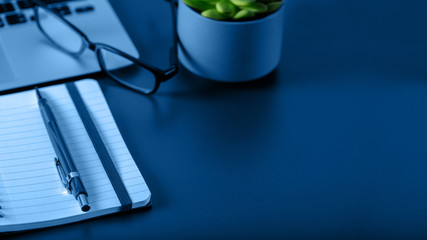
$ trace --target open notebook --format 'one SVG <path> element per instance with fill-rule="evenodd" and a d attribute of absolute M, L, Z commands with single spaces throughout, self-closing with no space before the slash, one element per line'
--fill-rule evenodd
<path fill-rule="evenodd" d="M 43 122 L 38 107 L 36 95 L 34 90 L 0 96 L 0 200 L 1 212 L 5 214 L 0 220 L 0 232 L 17 231 L 45 227 L 73 222 L 120 211 L 121 204 L 88 135 L 65 85 L 63 84 L 39 89 L 44 97 L 48 99 L 81 177 L 88 193 L 91 210 L 83 213 L 73 195 L 68 194 L 61 182 L 54 161 L 56 156 Z M 97 82 L 93 80 L 83 80 L 75 83 L 90 113 L 133 203 L 133 208 L 145 206 L 150 202 L 151 194 L 140 172 L 128 150 L 118 129 L 101 90 Z"/>

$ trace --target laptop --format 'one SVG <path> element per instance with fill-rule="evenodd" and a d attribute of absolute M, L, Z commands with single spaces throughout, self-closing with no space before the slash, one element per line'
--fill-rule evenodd
<path fill-rule="evenodd" d="M 29 0 L 0 0 L 0 92 L 37 85 L 62 79 L 70 78 L 93 73 L 101 71 L 94 52 L 87 50 L 78 58 L 69 55 L 55 48 L 39 30 L 34 20 L 34 13 Z M 48 6 L 57 11 L 83 31 L 93 42 L 99 42 L 111 45 L 137 58 L 138 52 L 114 11 L 108 0 L 82 0 L 76 1 L 54 0 L 43 0 Z"/>

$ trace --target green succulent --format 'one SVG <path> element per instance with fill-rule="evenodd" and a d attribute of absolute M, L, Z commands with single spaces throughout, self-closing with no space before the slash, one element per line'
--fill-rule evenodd
<path fill-rule="evenodd" d="M 281 6 L 283 2 L 282 0 L 183 0 L 183 2 L 200 13 L 202 16 L 216 20 L 227 21 L 243 21 L 252 20 L 263 17 L 269 14 L 278 10 Z"/>

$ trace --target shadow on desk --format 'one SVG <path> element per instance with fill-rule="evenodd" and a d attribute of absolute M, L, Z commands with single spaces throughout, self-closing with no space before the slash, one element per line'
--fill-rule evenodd
<path fill-rule="evenodd" d="M 167 88 L 168 91 L 159 91 L 155 96 L 183 97 L 212 96 L 217 96 L 226 93 L 230 93 L 230 91 L 241 90 L 255 90 L 270 89 L 276 86 L 277 80 L 277 70 L 274 71 L 266 76 L 252 81 L 246 82 L 231 83 L 215 81 L 200 77 L 195 75 L 180 64 L 179 74 L 176 78 L 172 79 L 168 82 L 164 83 L 161 87 Z M 173 89 L 165 85 L 170 85 L 174 87 Z M 181 86 L 177 86 L 178 82 Z"/>

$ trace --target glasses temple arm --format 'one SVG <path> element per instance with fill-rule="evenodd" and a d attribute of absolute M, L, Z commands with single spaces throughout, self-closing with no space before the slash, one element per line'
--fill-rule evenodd
<path fill-rule="evenodd" d="M 178 45 L 177 22 L 177 1 L 175 0 L 164 0 L 170 3 L 172 16 L 173 32 L 172 30 L 173 38 L 173 46 L 170 48 L 169 55 L 170 68 L 163 73 L 165 77 L 163 81 L 165 81 L 169 79 L 175 75 L 177 73 L 178 69 L 178 55 L 177 51 Z"/>

